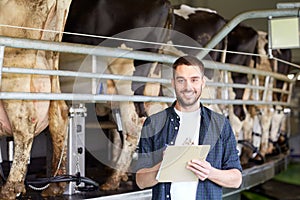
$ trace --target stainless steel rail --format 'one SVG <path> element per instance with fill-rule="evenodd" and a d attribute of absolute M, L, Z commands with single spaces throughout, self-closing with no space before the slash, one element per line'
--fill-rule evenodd
<path fill-rule="evenodd" d="M 0 36 L 0 52 L 4 52 L 5 47 L 30 49 L 51 51 L 64 52 L 78 54 L 86 54 L 87 56 L 116 57 L 132 59 L 139 59 L 147 61 L 154 61 L 168 64 L 173 63 L 177 57 L 169 55 L 159 54 L 147 52 L 126 50 L 122 49 L 98 46 L 44 41 L 19 38 L 13 38 L 2 36 Z M 100 101 L 134 101 L 143 102 L 147 101 L 170 102 L 174 101 L 174 97 L 158 97 L 115 95 L 114 96 L 99 94 L 77 94 L 63 93 L 59 94 L 31 93 L 5 92 L 0 92 L 0 99 L 25 99 L 30 100 L 34 99 L 47 100 L 58 100 L 89 101 L 93 102 Z M 168 79 L 160 79 L 154 78 L 126 76 L 109 74 L 104 74 L 89 72 L 79 72 L 59 70 L 30 69 L 18 67 L 10 67 L 2 66 L 3 60 L 3 56 L 0 56 L 0 63 L 2 67 L 0 73 L 38 74 L 88 78 L 95 79 L 103 79 L 126 80 L 144 82 L 154 82 L 168 85 L 171 81 Z M 229 72 L 235 72 L 247 74 L 251 74 L 255 76 L 263 76 L 287 82 L 291 87 L 294 83 L 295 79 L 292 80 L 281 74 L 254 69 L 248 67 L 204 60 L 206 68 Z M 224 82 L 212 82 L 208 81 L 206 85 L 213 87 L 223 87 L 226 91 L 229 87 L 242 88 L 248 88 L 257 92 L 263 90 L 267 91 L 280 92 L 291 96 L 291 91 L 284 91 L 280 89 L 272 88 L 268 88 L 268 83 L 261 87 L 258 83 L 255 85 L 247 85 Z M 215 104 L 255 104 L 280 105 L 289 106 L 291 102 L 268 102 L 264 100 L 255 99 L 254 101 L 248 101 L 224 99 L 202 99 L 202 103 Z"/>

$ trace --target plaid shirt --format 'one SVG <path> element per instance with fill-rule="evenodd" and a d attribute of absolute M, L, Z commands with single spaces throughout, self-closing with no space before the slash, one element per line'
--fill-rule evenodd
<path fill-rule="evenodd" d="M 216 113 L 200 104 L 201 106 L 201 120 L 199 138 L 199 144 L 208 144 L 212 146 L 206 160 L 214 167 L 218 169 L 223 169 L 223 170 L 235 168 L 242 171 L 239 158 L 234 134 L 227 118 L 222 115 Z M 139 144 L 139 158 L 137 163 L 136 170 L 143 168 L 149 168 L 162 161 L 162 154 L 165 149 L 166 145 L 173 145 L 175 141 L 179 128 L 179 117 L 175 112 L 174 108 L 175 102 L 172 106 L 162 111 L 147 118 L 142 129 L 141 138 Z M 199 181 L 198 184 L 196 198 L 198 200 L 203 200 L 222 199 L 222 187 L 208 180 L 203 181 Z M 171 200 L 170 191 L 171 183 L 159 183 L 152 187 L 152 200 Z"/>

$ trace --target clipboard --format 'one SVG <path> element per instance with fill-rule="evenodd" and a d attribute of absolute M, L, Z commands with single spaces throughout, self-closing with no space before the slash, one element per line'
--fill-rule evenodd
<path fill-rule="evenodd" d="M 161 164 L 160 168 L 157 174 L 156 178 L 158 182 L 188 182 L 197 181 L 198 179 L 192 171 L 186 169 L 187 162 L 193 159 L 205 160 L 208 154 L 211 145 L 185 145 L 183 146 L 167 146 L 166 151 L 165 149 L 163 160 Z"/>

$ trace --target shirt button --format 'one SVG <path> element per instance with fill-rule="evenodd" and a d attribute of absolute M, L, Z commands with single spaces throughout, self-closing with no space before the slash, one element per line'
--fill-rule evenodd
<path fill-rule="evenodd" d="M 173 143 L 175 142 L 170 142 L 171 145 L 175 144 Z"/>
<path fill-rule="evenodd" d="M 179 127 L 175 127 L 175 130 L 179 129 L 177 128 Z"/>
<path fill-rule="evenodd" d="M 166 195 L 166 199 L 167 197 L 169 200 L 170 196 L 171 195 Z"/>
<path fill-rule="evenodd" d="M 171 121 L 174 121 L 174 119 L 171 119 Z"/>

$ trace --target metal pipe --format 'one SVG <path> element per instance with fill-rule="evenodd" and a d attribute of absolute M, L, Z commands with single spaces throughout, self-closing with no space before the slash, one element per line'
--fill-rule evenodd
<path fill-rule="evenodd" d="M 103 79 L 129 80 L 141 82 L 155 82 L 167 84 L 170 83 L 170 79 L 151 78 L 135 76 L 128 76 L 109 74 L 96 73 L 84 72 L 78 72 L 63 70 L 45 70 L 41 69 L 23 68 L 7 67 L 3 67 L 2 72 L 5 73 L 9 73 L 32 74 L 49 75 L 64 76 L 75 77 Z M 231 64 L 208 61 L 203 61 L 206 68 L 213 69 L 228 71 L 236 72 L 240 73 L 274 77 L 275 79 L 284 81 L 290 83 L 296 81 L 290 79 L 286 76 L 278 73 L 265 71 L 251 68 L 243 66 Z"/>
<path fill-rule="evenodd" d="M 267 96 L 269 92 L 269 86 L 270 80 L 270 76 L 266 76 L 265 78 L 265 82 L 264 87 L 265 87 L 262 98 L 262 101 L 268 101 Z"/>
<path fill-rule="evenodd" d="M 106 95 L 102 94 L 100 95 L 84 94 L 62 93 L 37 93 L 15 92 L 0 92 L 0 99 L 4 99 L 9 100 L 9 99 L 20 100 L 37 100 L 35 99 L 44 100 L 68 100 L 76 102 L 78 101 L 82 103 L 83 102 L 89 102 L 112 101 L 118 101 L 116 102 L 122 101 L 145 102 L 160 102 L 171 103 L 175 101 L 175 97 L 150 96 L 130 95 L 132 96 L 126 95 Z M 241 100 L 237 99 L 233 100 L 211 99 L 201 99 L 201 102 L 205 104 L 226 104 L 241 105 L 245 104 L 252 105 L 279 105 L 290 106 L 290 104 L 283 102 L 279 102 L 275 101 L 271 102 L 265 102 L 258 100 L 259 101 L 253 100 Z"/>
<path fill-rule="evenodd" d="M 123 58 L 142 60 L 157 62 L 169 63 L 173 63 L 177 57 L 169 55 L 159 54 L 147 52 L 137 51 L 133 51 L 124 49 L 108 47 L 87 45 L 62 42 L 56 42 L 37 40 L 28 39 L 20 38 L 13 38 L 2 36 L 0 36 L 0 45 L 16 48 L 34 49 L 37 50 L 53 51 L 69 53 L 82 54 L 99 56 L 103 56 Z"/>
<path fill-rule="evenodd" d="M 139 59 L 147 61 L 161 62 L 166 63 L 173 63 L 177 57 L 175 56 L 153 53 L 149 52 L 135 51 L 128 50 L 115 48 L 87 45 L 69 43 L 57 42 L 34 40 L 19 38 L 12 38 L 0 36 L 0 45 L 8 46 L 15 48 L 22 48 L 63 52 L 92 55 L 98 56 L 119 57 L 131 59 Z M 204 60 L 203 62 L 206 68 L 210 69 L 214 69 L 231 71 L 248 74 L 257 74 L 265 76 L 270 75 L 277 79 L 290 82 L 292 81 L 286 77 L 286 76 L 272 72 L 268 72 L 260 70 L 254 69 L 248 67 L 237 65 Z M 20 68 L 18 72 L 23 72 Z M 59 76 L 60 74 L 55 73 Z M 82 72 L 79 73 L 82 74 Z"/>
<path fill-rule="evenodd" d="M 39 69 L 23 68 L 3 67 L 3 73 L 10 73 L 29 74 L 52 75 L 62 76 L 75 77 L 89 78 L 96 79 L 103 79 L 122 80 L 142 82 L 149 82 L 165 84 L 166 85 L 171 84 L 171 79 L 154 78 L 135 76 L 129 76 L 109 74 L 96 73 L 84 72 L 78 72 L 63 70 L 49 70 Z M 265 90 L 263 86 L 257 86 L 241 84 L 233 83 L 208 82 L 206 82 L 206 86 L 222 87 L 245 88 L 261 90 Z M 279 80 L 283 80 L 280 78 L 284 78 L 284 81 L 288 81 L 291 82 L 293 81 L 289 79 L 282 75 L 278 74 L 279 76 L 278 78 L 276 73 L 272 74 L 270 74 L 276 76 Z M 281 92 L 285 92 L 279 89 L 273 88 L 274 91 Z M 249 71 L 250 74 L 251 72 L 255 74 L 255 70 L 254 69 Z M 244 69 L 239 70 L 245 72 Z M 260 74 L 262 73 L 257 72 Z"/>
<path fill-rule="evenodd" d="M 210 49 L 214 48 L 228 33 L 240 23 L 245 20 L 249 19 L 266 18 L 271 17 L 269 16 L 276 17 L 286 17 L 291 16 L 297 17 L 299 14 L 299 8 L 295 8 L 297 9 L 276 9 L 266 10 L 250 11 L 242 13 L 238 15 L 232 19 L 226 24 L 223 27 L 208 43 L 201 52 L 197 54 L 198 59 L 202 59 L 209 53 Z"/>
<path fill-rule="evenodd" d="M 97 57 L 93 55 L 92 58 L 92 72 L 93 74 L 97 73 Z M 96 78 L 92 78 L 92 94 L 97 94 L 97 80 Z"/>
<path fill-rule="evenodd" d="M 254 90 L 254 98 L 255 100 L 259 100 L 260 96 L 259 98 L 260 94 L 259 96 L 259 91 L 258 90 Z M 259 86 L 259 79 L 258 75 L 255 75 L 254 81 L 254 85 L 257 86 Z"/>
<path fill-rule="evenodd" d="M 65 70 L 46 70 L 42 69 L 24 68 L 7 67 L 3 67 L 3 73 L 9 73 L 30 74 L 34 74 L 58 76 L 78 77 L 81 78 L 107 79 L 120 80 L 124 80 L 142 82 L 152 82 L 157 83 L 168 84 L 172 82 L 168 79 L 152 78 L 136 76 L 129 76 L 110 74 L 95 73 L 87 72 L 77 72 Z"/>
<path fill-rule="evenodd" d="M 0 46 L 0 90 L 1 92 L 2 80 L 2 73 L 4 60 L 4 56 L 5 46 Z"/>
<path fill-rule="evenodd" d="M 243 66 L 239 65 L 225 63 L 221 63 L 212 61 L 203 60 L 203 62 L 205 66 L 205 68 L 221 70 L 228 71 L 237 72 L 245 74 L 249 74 L 265 76 L 271 76 L 279 80 L 282 80 L 288 82 L 293 82 L 295 81 L 291 80 L 286 76 L 278 73 L 266 71 L 261 70 Z"/>
<path fill-rule="evenodd" d="M 230 72 L 226 71 L 223 71 L 224 77 L 224 83 L 227 84 L 229 83 L 229 78 L 228 73 Z M 224 99 L 228 100 L 229 98 L 229 87 L 225 87 L 224 95 Z"/>
<path fill-rule="evenodd" d="M 169 79 L 155 78 L 136 76 L 128 76 L 112 74 L 93 73 L 87 72 L 77 72 L 65 70 L 46 70 L 42 69 L 24 68 L 7 67 L 3 67 L 2 72 L 5 73 L 31 74 L 33 74 L 59 76 L 77 77 L 84 78 L 104 79 L 121 80 L 131 81 L 144 82 L 149 82 L 165 84 L 170 84 L 171 80 Z M 249 68 L 245 67 L 245 69 L 243 68 L 238 71 L 245 73 L 264 76 L 270 76 L 283 81 L 288 82 L 290 83 L 295 81 L 293 80 L 292 80 L 281 74 L 274 73 L 270 72 L 266 72 L 259 70 L 251 69 L 253 70 L 246 70 Z M 216 86 L 225 86 L 224 83 L 212 82 L 207 82 L 207 85 Z M 239 88 L 243 88 L 246 86 L 243 84 L 229 84 L 228 82 L 228 86 L 234 86 Z M 236 70 L 232 70 L 235 71 L 236 73 Z M 251 88 L 251 86 L 248 87 Z"/>
<path fill-rule="evenodd" d="M 176 99 L 172 97 L 153 96 L 149 96 L 129 95 L 108 95 L 104 94 L 96 95 L 85 93 L 79 94 L 81 93 L 39 93 L 19 92 L 1 92 L 0 95 L 0 99 L 4 99 L 8 100 L 12 99 L 21 100 L 61 100 L 74 101 L 87 102 L 108 101 L 124 101 L 145 102 L 172 102 Z"/>

